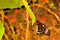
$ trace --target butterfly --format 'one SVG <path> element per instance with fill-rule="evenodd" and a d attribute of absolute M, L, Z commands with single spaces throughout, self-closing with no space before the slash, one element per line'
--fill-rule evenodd
<path fill-rule="evenodd" d="M 47 26 L 42 23 L 38 21 L 37 22 L 37 26 L 38 24 L 37 29 L 37 34 L 39 35 L 43 34 L 44 35 L 50 36 L 50 30 L 46 27 Z"/>

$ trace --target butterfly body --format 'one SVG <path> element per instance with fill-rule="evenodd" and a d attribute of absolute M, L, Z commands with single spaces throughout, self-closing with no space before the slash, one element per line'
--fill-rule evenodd
<path fill-rule="evenodd" d="M 45 26 L 47 25 L 43 25 L 45 24 L 39 22 L 38 20 L 37 23 L 38 27 L 37 25 L 38 29 L 37 30 L 37 34 L 41 34 L 45 35 L 50 36 L 50 30 Z"/>

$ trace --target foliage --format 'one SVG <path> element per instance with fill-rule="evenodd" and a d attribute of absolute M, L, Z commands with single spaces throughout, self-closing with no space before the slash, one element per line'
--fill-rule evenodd
<path fill-rule="evenodd" d="M 23 5 L 21 1 L 19 0 L 0 0 L 0 9 L 8 8 L 12 9 L 13 8 L 18 8 L 19 6 L 19 8 Z"/>
<path fill-rule="evenodd" d="M 50 3 L 49 6 L 49 8 L 56 9 L 55 4 L 54 3 Z"/>
<path fill-rule="evenodd" d="M 36 20 L 35 17 L 28 4 L 25 0 L 22 0 L 23 3 L 26 8 L 27 9 L 30 16 L 32 20 L 32 26 Z"/>
<path fill-rule="evenodd" d="M 5 30 L 3 25 L 1 21 L 0 22 L 0 39 L 1 39 L 4 33 L 4 29 Z"/>
<path fill-rule="evenodd" d="M 0 0 L 0 9 L 8 8 L 12 9 L 13 8 L 18 8 L 19 7 L 20 9 L 22 5 L 24 5 L 28 11 L 29 14 L 32 20 L 32 23 L 36 22 L 35 21 L 35 17 L 33 13 L 25 0 Z"/>

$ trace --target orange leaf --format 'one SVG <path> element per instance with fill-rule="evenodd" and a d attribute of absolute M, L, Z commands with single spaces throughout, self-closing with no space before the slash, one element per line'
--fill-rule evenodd
<path fill-rule="evenodd" d="M 14 15 L 18 13 L 18 9 L 15 9 L 14 11 Z"/>
<path fill-rule="evenodd" d="M 41 0 L 41 2 L 47 2 L 49 0 Z"/>
<path fill-rule="evenodd" d="M 17 21 L 16 17 L 14 16 L 6 16 L 6 18 L 10 21 L 8 22 L 13 23 Z"/>
<path fill-rule="evenodd" d="M 46 21 L 46 17 L 44 16 L 42 16 L 41 19 L 42 21 Z"/>

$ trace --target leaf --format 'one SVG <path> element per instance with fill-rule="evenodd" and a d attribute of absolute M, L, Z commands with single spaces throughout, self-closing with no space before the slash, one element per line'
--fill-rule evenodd
<path fill-rule="evenodd" d="M 49 0 L 41 0 L 41 2 L 47 2 Z"/>
<path fill-rule="evenodd" d="M 12 9 L 13 8 L 21 8 L 22 5 L 24 5 L 28 11 L 30 16 L 32 20 L 32 23 L 36 22 L 35 21 L 35 17 L 29 6 L 25 0 L 0 0 L 0 9 L 8 8 Z"/>
<path fill-rule="evenodd" d="M 48 19 L 44 16 L 42 16 L 41 19 L 42 21 L 46 21 Z"/>
<path fill-rule="evenodd" d="M 50 5 L 49 3 L 49 7 L 53 9 L 56 9 L 55 5 L 53 4 L 55 3 L 51 3 Z"/>
<path fill-rule="evenodd" d="M 22 0 L 22 1 L 28 12 L 32 20 L 32 24 L 33 26 L 34 22 L 36 22 L 35 16 L 30 8 L 28 4 L 25 0 Z"/>
<path fill-rule="evenodd" d="M 0 22 L 0 39 L 1 39 L 4 33 L 5 29 L 1 21 Z"/>
<path fill-rule="evenodd" d="M 24 4 L 20 1 L 22 0 L 0 0 L 0 9 L 8 8 L 12 9 L 13 8 L 18 8 L 19 6 L 19 8 Z"/>

